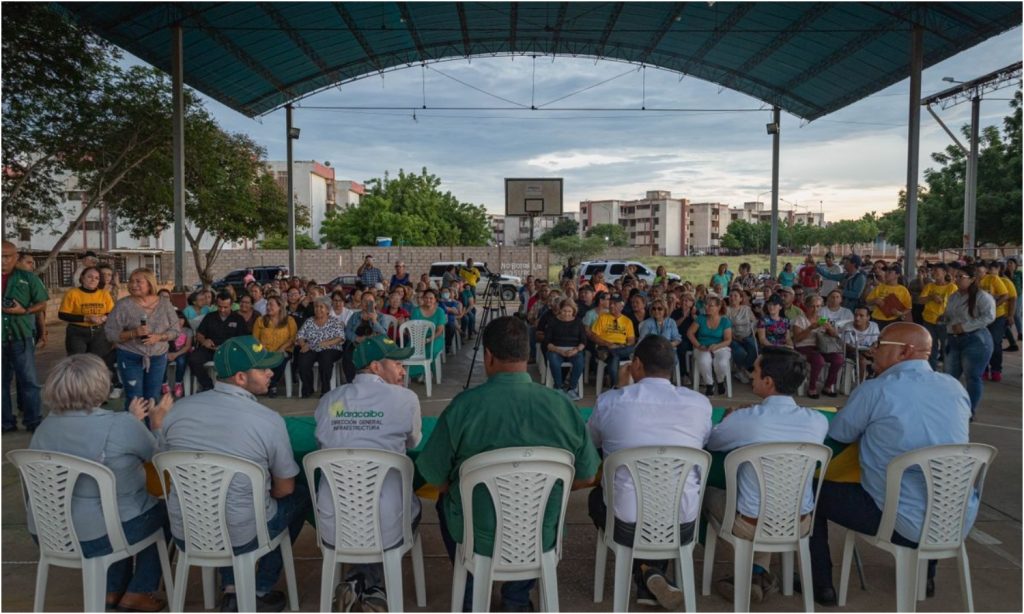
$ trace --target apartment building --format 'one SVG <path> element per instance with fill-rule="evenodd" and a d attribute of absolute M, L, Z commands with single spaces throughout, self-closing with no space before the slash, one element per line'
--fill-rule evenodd
<path fill-rule="evenodd" d="M 686 223 L 688 200 L 673 198 L 670 191 L 648 191 L 643 199 L 629 201 L 619 200 L 581 201 L 580 206 L 580 221 L 582 233 L 599 224 L 618 224 L 625 229 L 631 246 L 650 248 L 652 254 L 675 256 L 687 253 L 688 235 Z"/>
<path fill-rule="evenodd" d="M 310 221 L 309 232 L 314 242 L 320 243 L 320 229 L 328 212 L 334 210 L 337 205 L 337 187 L 334 170 L 328 162 L 321 163 L 311 160 L 309 161 L 293 161 L 293 183 L 295 204 L 308 208 Z M 269 171 L 273 173 L 278 184 L 287 196 L 287 161 L 269 161 L 267 165 Z"/>
<path fill-rule="evenodd" d="M 358 206 L 365 192 L 365 186 L 358 182 L 350 180 L 335 180 L 335 192 L 336 206 L 340 212 L 352 207 Z"/>
<path fill-rule="evenodd" d="M 579 212 L 565 212 L 559 216 L 540 216 L 533 218 L 526 216 L 508 216 L 501 214 L 493 214 L 488 216 L 492 234 L 492 243 L 496 245 L 517 246 L 528 246 L 530 242 L 530 225 L 532 219 L 534 226 L 534 239 L 538 239 L 562 219 L 568 219 L 579 223 Z"/>
<path fill-rule="evenodd" d="M 770 223 L 771 219 L 771 207 L 760 201 L 747 201 L 739 208 L 731 208 L 729 212 L 730 221 L 735 220 L 741 220 L 753 223 L 763 222 Z M 779 220 L 795 224 L 799 223 L 809 225 L 824 227 L 825 221 L 823 212 L 803 211 L 797 211 L 793 208 L 780 206 L 779 211 Z"/>
<path fill-rule="evenodd" d="M 689 203 L 688 208 L 688 253 L 694 254 L 704 252 L 716 252 L 721 244 L 721 237 L 726 233 L 731 217 L 729 205 L 716 202 L 705 202 L 703 203 Z"/>

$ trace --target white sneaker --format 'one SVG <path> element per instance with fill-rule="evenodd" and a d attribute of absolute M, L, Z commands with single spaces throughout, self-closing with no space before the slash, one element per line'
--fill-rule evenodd
<path fill-rule="evenodd" d="M 751 381 L 750 377 L 744 369 L 741 368 L 736 370 L 735 376 L 737 380 L 744 384 L 749 384 Z"/>
<path fill-rule="evenodd" d="M 115 387 L 110 391 L 109 398 L 112 399 L 118 399 L 122 397 L 122 392 L 123 392 L 122 388 Z"/>

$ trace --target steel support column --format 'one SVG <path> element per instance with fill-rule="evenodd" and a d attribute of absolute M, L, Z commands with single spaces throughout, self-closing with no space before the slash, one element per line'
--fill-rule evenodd
<path fill-rule="evenodd" d="M 173 174 L 174 244 L 174 289 L 179 292 L 186 291 L 184 280 L 185 254 L 185 203 L 184 162 L 184 110 L 183 87 L 183 27 L 179 24 L 171 27 L 172 47 L 171 67 L 173 116 L 172 125 Z"/>
<path fill-rule="evenodd" d="M 908 149 L 906 195 L 905 241 L 904 252 L 904 276 L 909 279 L 916 275 L 916 256 L 918 201 L 917 195 L 918 187 L 920 132 L 921 78 L 923 62 L 923 28 L 919 25 L 914 25 L 911 34 L 911 61 L 908 130 Z"/>
<path fill-rule="evenodd" d="M 966 169 L 964 212 L 964 248 L 967 254 L 974 256 L 976 245 L 977 188 L 978 166 L 980 98 L 975 91 L 975 95 L 972 99 L 971 114 L 971 126 L 969 152 Z"/>
<path fill-rule="evenodd" d="M 292 131 L 292 104 L 286 105 L 287 180 L 288 226 L 288 262 L 289 274 L 293 276 L 298 274 L 296 267 L 296 222 L 294 196 L 293 142 Z"/>
<path fill-rule="evenodd" d="M 773 278 L 777 276 L 778 236 L 779 188 L 780 129 L 780 108 L 776 105 L 773 109 L 772 122 L 775 126 L 772 144 L 772 189 L 770 244 L 770 272 Z"/>

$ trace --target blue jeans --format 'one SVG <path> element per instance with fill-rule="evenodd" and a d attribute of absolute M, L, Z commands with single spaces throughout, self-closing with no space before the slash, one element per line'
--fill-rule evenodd
<path fill-rule="evenodd" d="M 757 351 L 755 337 L 752 335 L 742 339 L 738 339 L 734 338 L 730 345 L 732 353 L 732 357 L 735 364 L 749 372 L 752 371 L 757 357 Z"/>
<path fill-rule="evenodd" d="M 289 532 L 290 542 L 294 542 L 303 527 L 305 517 L 310 510 L 310 495 L 305 481 L 296 478 L 294 493 L 276 500 L 277 506 L 276 514 L 266 522 L 271 540 L 287 528 Z M 255 580 L 257 596 L 271 591 L 277 582 L 283 567 L 283 561 L 280 548 L 275 548 L 258 560 Z M 218 568 L 222 588 L 235 585 L 232 567 Z M 233 546 L 233 552 L 237 555 L 255 550 L 258 546 L 257 538 L 241 546 Z M 185 545 L 183 540 L 175 538 L 176 545 L 184 551 Z"/>
<path fill-rule="evenodd" d="M 184 380 L 184 376 L 187 365 L 188 357 L 188 353 L 183 353 L 172 361 L 175 367 L 175 384 L 182 384 Z"/>
<path fill-rule="evenodd" d="M 608 372 L 611 379 L 611 388 L 617 387 L 618 383 L 619 363 L 623 360 L 629 360 L 635 346 L 624 346 L 612 349 L 608 348 L 608 357 L 606 361 Z"/>
<path fill-rule="evenodd" d="M 476 315 L 475 308 L 467 308 L 466 312 L 461 321 L 461 326 L 463 333 L 467 334 L 476 333 Z"/>
<path fill-rule="evenodd" d="M 503 582 L 501 589 L 502 601 L 505 608 L 511 609 L 531 604 L 529 594 L 536 583 L 535 579 Z M 441 495 L 437 501 L 436 508 L 439 520 L 439 526 L 442 539 L 450 561 L 454 562 L 456 543 L 448 530 L 443 504 L 446 495 Z M 473 578 L 472 574 L 467 573 L 466 583 L 463 604 L 463 612 L 472 612 Z"/>
<path fill-rule="evenodd" d="M 581 351 L 570 358 L 566 358 L 554 352 L 549 351 L 546 355 L 551 375 L 553 379 L 554 387 L 559 390 L 563 388 L 563 384 L 562 363 L 569 362 L 572 366 L 569 380 L 570 388 L 575 389 L 583 372 L 584 364 L 584 355 Z"/>
<path fill-rule="evenodd" d="M 2 372 L 3 386 L 2 409 L 2 425 L 4 429 L 16 428 L 16 423 L 11 393 L 12 378 L 17 381 L 17 402 L 22 414 L 22 425 L 30 429 L 36 427 L 41 420 L 41 405 L 40 386 L 37 379 L 35 360 L 35 339 L 27 339 L 6 341 L 2 342 Z"/>
<path fill-rule="evenodd" d="M 116 353 L 116 366 L 125 392 L 124 407 L 127 409 L 134 398 L 139 397 L 159 400 L 161 396 L 161 388 L 165 380 L 167 361 L 166 354 L 150 357 L 149 371 L 145 371 L 143 367 L 143 356 L 136 353 L 118 349 Z"/>
<path fill-rule="evenodd" d="M 1003 364 L 1003 353 L 1002 344 L 1007 325 L 1007 320 L 1005 316 L 999 316 L 987 327 L 991 336 L 992 344 L 992 353 L 990 358 L 989 365 L 992 371 L 1001 373 Z"/>
<path fill-rule="evenodd" d="M 971 410 L 973 415 L 981 399 L 983 385 L 981 377 L 988 363 L 992 353 L 992 338 L 988 330 L 983 328 L 966 334 L 948 336 L 945 364 L 946 373 L 958 379 L 964 374 L 964 385 L 971 402 Z"/>
<path fill-rule="evenodd" d="M 877 532 L 882 513 L 875 502 L 860 483 L 842 483 L 825 481 L 822 486 L 818 500 L 813 529 L 809 543 L 813 582 L 816 592 L 828 588 L 833 588 L 832 571 L 832 563 L 828 541 L 828 521 L 861 533 L 872 535 Z M 919 544 L 904 537 L 894 530 L 890 540 L 897 545 L 916 549 Z M 928 566 L 928 578 L 934 578 L 937 560 L 930 560 Z"/>
<path fill-rule="evenodd" d="M 145 593 L 157 591 L 161 576 L 161 568 L 157 545 L 153 544 L 137 554 L 133 571 L 132 559 L 130 557 L 114 563 L 108 569 L 106 591 L 120 593 Z M 170 536 L 165 502 L 160 501 L 150 509 L 138 516 L 122 523 L 126 539 L 131 544 L 137 543 L 160 529 L 164 530 L 165 540 Z M 85 558 L 92 558 L 110 554 L 112 550 L 109 538 L 105 535 L 97 539 L 81 542 L 81 552 Z"/>

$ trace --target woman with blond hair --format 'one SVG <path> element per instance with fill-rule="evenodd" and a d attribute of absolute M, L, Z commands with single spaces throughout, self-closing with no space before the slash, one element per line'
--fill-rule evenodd
<path fill-rule="evenodd" d="M 144 462 L 149 461 L 157 450 L 157 440 L 139 421 L 150 420 L 154 428 L 159 428 L 172 403 L 171 395 L 165 395 L 158 405 L 137 396 L 127 405 L 129 412 L 112 411 L 99 407 L 106 401 L 110 384 L 110 373 L 100 357 L 88 353 L 72 355 L 58 362 L 51 371 L 43 387 L 43 399 L 49 413 L 36 430 L 29 445 L 30 449 L 68 454 L 103 464 L 114 473 L 116 488 L 116 501 L 126 540 L 132 545 L 168 526 L 165 504 L 147 493 Z M 156 612 L 166 607 L 166 601 L 154 595 L 160 582 L 161 572 L 157 544 L 152 544 L 136 555 L 111 564 L 106 571 L 106 610 Z M 76 483 L 71 500 L 71 511 L 75 530 L 81 546 L 80 555 L 87 559 L 110 554 L 111 547 L 95 483 L 84 479 Z M 28 510 L 28 530 L 35 536 L 36 520 Z"/>
<path fill-rule="evenodd" d="M 153 400 L 158 399 L 165 379 L 169 341 L 176 339 L 181 333 L 175 308 L 168 299 L 159 297 L 155 274 L 149 268 L 138 268 L 131 272 L 127 284 L 130 295 L 119 300 L 105 322 L 104 329 L 108 340 L 117 344 L 115 364 L 125 391 L 125 407 L 130 406 L 133 399 L 137 397 Z"/>
<path fill-rule="evenodd" d="M 273 368 L 273 375 L 269 385 L 268 396 L 272 398 L 276 397 L 278 392 L 277 387 L 283 377 L 287 363 L 292 357 L 292 352 L 295 344 L 298 328 L 297 323 L 286 311 L 285 304 L 279 296 L 271 296 L 267 299 L 267 309 L 266 314 L 257 318 L 253 326 L 253 336 L 271 352 L 284 352 L 285 358 L 278 367 Z"/>

